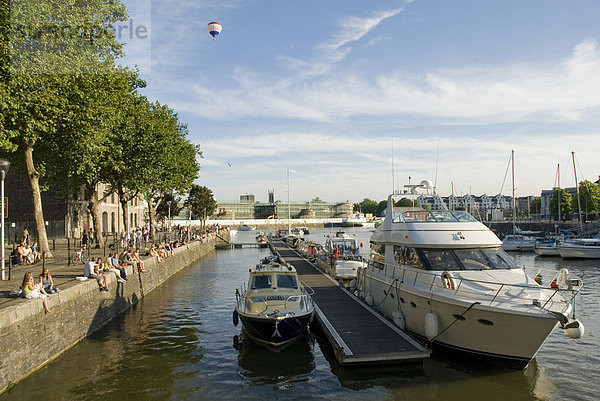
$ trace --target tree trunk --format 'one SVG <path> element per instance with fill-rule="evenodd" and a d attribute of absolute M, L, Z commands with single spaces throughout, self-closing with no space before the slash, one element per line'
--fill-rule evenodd
<path fill-rule="evenodd" d="M 148 194 L 147 197 L 148 208 L 149 214 L 149 234 L 151 239 L 154 239 L 155 227 L 155 221 L 156 211 L 161 201 L 160 197 L 156 204 L 153 203 L 154 196 L 157 194 Z"/>
<path fill-rule="evenodd" d="M 121 206 L 123 217 L 123 223 L 124 231 L 129 234 L 130 230 L 129 227 L 128 210 L 127 206 L 128 202 L 127 196 L 126 196 L 125 192 L 122 187 L 118 187 L 117 190 L 118 197 L 122 207 Z"/>
<path fill-rule="evenodd" d="M 86 195 L 88 199 L 88 209 L 92 217 L 92 222 L 94 233 L 94 239 L 96 242 L 97 246 L 101 248 L 104 247 L 104 243 L 105 239 L 102 235 L 100 221 L 99 205 L 98 194 L 96 188 L 96 184 L 86 184 Z"/>
<path fill-rule="evenodd" d="M 53 256 L 49 249 L 44 217 L 43 212 L 41 197 L 39 186 L 39 174 L 35 168 L 33 158 L 33 148 L 28 145 L 24 145 L 24 159 L 28 178 L 32 194 L 34 216 L 38 238 L 38 242 L 39 250 L 46 253 L 44 258 L 52 258 Z"/>

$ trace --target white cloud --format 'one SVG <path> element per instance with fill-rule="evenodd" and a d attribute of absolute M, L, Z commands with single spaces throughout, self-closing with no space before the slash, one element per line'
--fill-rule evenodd
<path fill-rule="evenodd" d="M 299 81 L 286 77 L 275 79 L 241 69 L 236 70 L 235 81 L 238 85 L 229 89 L 220 88 L 218 98 L 205 96 L 216 91 L 209 83 L 198 83 L 189 90 L 184 100 L 175 102 L 178 108 L 192 113 L 196 116 L 215 120 L 252 117 L 257 118 L 288 118 L 310 121 L 328 121 L 359 116 L 392 118 L 406 116 L 442 119 L 445 124 L 490 124 L 531 120 L 558 121 L 583 119 L 588 112 L 597 111 L 600 106 L 600 53 L 596 40 L 587 39 L 576 45 L 571 55 L 553 65 L 509 65 L 485 67 L 466 67 L 462 69 L 429 71 L 421 76 L 410 75 L 403 71 L 396 71 L 370 78 L 363 77 L 357 73 L 347 72 L 340 75 L 329 74 L 314 80 Z M 335 43 L 347 43 L 341 40 Z"/>

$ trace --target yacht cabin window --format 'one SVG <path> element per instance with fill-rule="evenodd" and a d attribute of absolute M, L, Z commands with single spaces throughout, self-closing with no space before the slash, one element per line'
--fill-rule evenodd
<path fill-rule="evenodd" d="M 394 258 L 398 265 L 408 266 L 423 269 L 425 268 L 415 248 L 404 246 L 394 245 Z"/>
<path fill-rule="evenodd" d="M 263 275 L 256 275 L 252 278 L 251 289 L 264 289 L 271 288 L 271 276 L 270 274 L 267 274 Z"/>
<path fill-rule="evenodd" d="M 276 280 L 277 284 L 277 288 L 295 289 L 299 288 L 296 280 L 296 276 L 292 275 L 284 274 L 277 274 L 277 278 Z"/>
<path fill-rule="evenodd" d="M 513 269 L 518 267 L 512 260 L 503 250 L 499 249 L 419 249 L 417 250 L 428 270 L 439 271 L 447 270 L 451 271 L 462 270 L 486 270 Z"/>
<path fill-rule="evenodd" d="M 385 264 L 385 245 L 381 244 L 371 243 L 370 265 L 379 269 L 383 269 Z"/>

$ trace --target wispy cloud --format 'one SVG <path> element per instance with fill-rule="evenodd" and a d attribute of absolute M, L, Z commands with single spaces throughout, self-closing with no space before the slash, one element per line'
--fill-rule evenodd
<path fill-rule="evenodd" d="M 478 124 L 512 122 L 542 119 L 559 121 L 581 119 L 589 112 L 598 111 L 600 104 L 600 52 L 596 39 L 586 39 L 575 46 L 571 54 L 554 64 L 532 65 L 473 66 L 460 69 L 430 71 L 420 76 L 411 75 L 403 71 L 396 71 L 370 78 L 363 77 L 359 72 L 347 72 L 337 78 L 331 75 L 311 81 L 297 81 L 286 78 L 275 80 L 239 68 L 236 74 L 237 87 L 219 90 L 219 98 L 206 101 L 205 94 L 215 91 L 208 83 L 195 85 L 189 90 L 187 99 L 177 106 L 200 117 L 218 120 L 249 117 L 280 118 L 294 118 L 300 120 L 327 121 L 358 116 L 411 116 L 443 119 L 445 124 Z"/>

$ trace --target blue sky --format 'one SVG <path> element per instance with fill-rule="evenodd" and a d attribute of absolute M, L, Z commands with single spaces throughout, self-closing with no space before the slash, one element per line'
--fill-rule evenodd
<path fill-rule="evenodd" d="M 237 200 L 241 194 L 254 194 L 259 201 L 266 201 L 268 189 L 275 189 L 276 199 L 287 200 L 286 167 L 290 169 L 291 200 L 359 201 L 367 197 L 378 201 L 386 198 L 393 187 L 428 178 L 436 183 L 438 194 L 450 195 L 453 182 L 455 194 L 511 194 L 510 176 L 503 182 L 511 151 L 515 150 L 517 196 L 536 194 L 555 185 L 557 164 L 561 165 L 561 186 L 574 186 L 571 150 L 577 155 L 578 177 L 597 181 L 600 170 L 600 2 L 594 1 L 358 1 L 226 0 L 222 1 L 146 0 L 125 0 L 134 24 L 149 27 L 148 37 L 122 37 L 127 44 L 121 64 L 138 65 L 148 85 L 142 94 L 173 107 L 189 128 L 191 141 L 200 145 L 203 153 L 198 184 L 210 187 L 218 201 Z M 207 32 L 206 24 L 218 20 L 224 28 L 215 41 Z"/>

